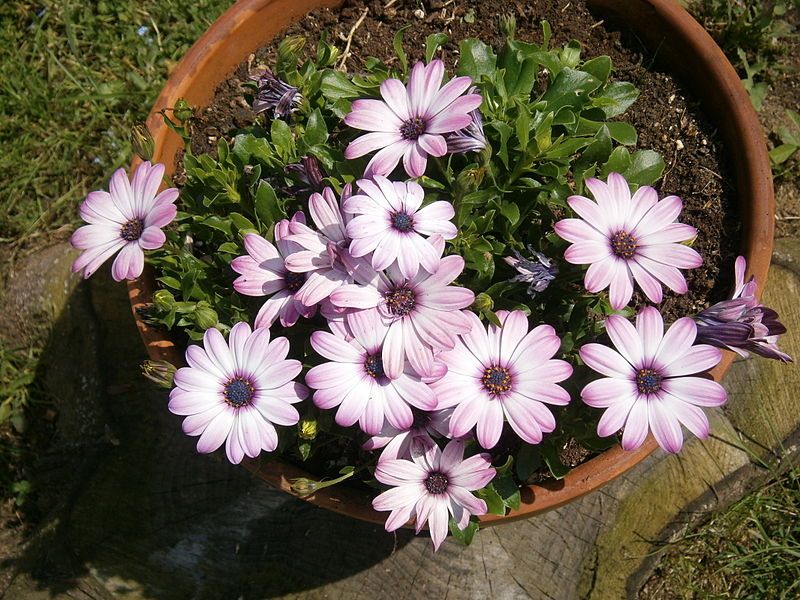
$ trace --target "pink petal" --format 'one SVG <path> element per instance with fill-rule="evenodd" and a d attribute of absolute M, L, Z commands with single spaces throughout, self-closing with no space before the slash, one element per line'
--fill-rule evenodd
<path fill-rule="evenodd" d="M 637 331 L 642 341 L 643 349 L 644 364 L 652 364 L 662 340 L 664 331 L 663 323 L 663 319 L 659 311 L 653 307 L 645 307 L 637 314 L 636 323 Z"/>
<path fill-rule="evenodd" d="M 134 279 L 140 276 L 144 267 L 144 254 L 138 244 L 134 242 L 129 242 L 121 249 L 112 266 L 112 276 L 115 281 L 121 281 L 125 279 Z"/>
<path fill-rule="evenodd" d="M 663 338 L 655 357 L 655 361 L 660 369 L 684 356 L 692 345 L 696 337 L 696 324 L 690 317 L 684 317 L 675 321 L 666 332 Z"/>
<path fill-rule="evenodd" d="M 409 78 L 408 89 L 408 95 L 411 114 L 418 117 L 423 116 L 439 90 L 444 72 L 444 63 L 439 59 L 431 61 L 427 66 L 420 62 L 415 65 Z"/>
<path fill-rule="evenodd" d="M 431 116 L 436 115 L 451 105 L 460 96 L 468 89 L 472 82 L 471 78 L 462 76 L 453 78 L 446 84 L 439 89 L 433 100 L 427 108 L 426 115 Z M 480 106 L 480 101 L 477 106 Z M 477 100 L 472 101 L 477 102 Z"/>
<path fill-rule="evenodd" d="M 125 170 L 120 168 L 115 171 L 110 180 L 109 185 L 109 190 L 116 206 L 125 217 L 126 221 L 132 220 L 138 217 L 136 212 L 132 190 Z"/>
<path fill-rule="evenodd" d="M 449 107 L 428 120 L 426 124 L 426 133 L 431 134 L 441 134 L 450 133 L 466 127 L 471 123 L 471 117 L 468 112 L 481 103 L 470 100 L 465 103 L 460 101 L 470 97 L 464 96 L 457 100 Z M 458 104 L 462 104 L 474 107 L 458 110 L 456 109 Z"/>
<path fill-rule="evenodd" d="M 418 485 L 414 484 L 404 483 L 390 489 L 380 494 L 373 500 L 372 505 L 375 510 L 384 511 L 396 510 L 408 506 L 413 506 L 419 498 L 418 489 Z M 379 464 L 378 468 L 385 467 L 385 462 L 383 466 Z M 411 461 L 402 461 L 406 463 Z"/>
<path fill-rule="evenodd" d="M 110 226 L 123 224 L 129 220 L 116 205 L 113 199 L 109 193 L 105 191 L 93 191 L 88 194 L 85 200 L 81 204 L 79 208 L 80 217 L 86 222 L 91 224 L 106 225 Z"/>
<path fill-rule="evenodd" d="M 624 429 L 621 444 L 624 450 L 630 451 L 640 447 L 647 437 L 649 429 L 649 401 L 641 395 L 633 405 L 628 416 Z"/>
<path fill-rule="evenodd" d="M 648 299 L 652 302 L 657 304 L 661 302 L 663 298 L 663 292 L 661 283 L 640 266 L 635 260 L 627 261 L 627 265 L 631 272 L 636 282 L 643 291 Z"/>
<path fill-rule="evenodd" d="M 722 406 L 727 400 L 727 394 L 724 388 L 718 383 L 712 380 L 699 377 L 677 377 L 662 380 L 662 388 L 667 392 L 678 399 L 698 406 L 711 407 Z"/>
<path fill-rule="evenodd" d="M 644 256 L 654 261 L 660 262 L 678 268 L 687 269 L 699 267 L 702 263 L 702 257 L 693 249 L 687 246 L 680 244 L 659 244 L 640 247 L 637 250 L 637 256 Z"/>
<path fill-rule="evenodd" d="M 617 315 L 611 315 L 606 319 L 605 324 L 606 331 L 617 350 L 631 365 L 638 365 L 642 364 L 643 352 L 642 342 L 636 329 L 627 319 Z"/>
<path fill-rule="evenodd" d="M 707 371 L 717 365 L 720 361 L 722 357 L 722 352 L 717 348 L 707 345 L 698 345 L 693 347 L 664 366 L 662 370 L 665 377 L 676 377 L 690 375 Z M 663 355 L 659 355 L 659 360 L 663 360 Z"/>
<path fill-rule="evenodd" d="M 230 350 L 221 333 L 216 328 L 210 328 L 205 331 L 203 341 L 204 348 L 209 358 L 227 378 L 233 378 L 236 374 L 236 368 Z"/>
<path fill-rule="evenodd" d="M 533 403 L 529 401 L 525 402 L 526 399 L 517 400 L 513 397 L 509 397 L 504 400 L 503 404 L 510 426 L 519 437 L 530 444 L 536 444 L 540 443 L 543 437 L 543 431 L 537 415 L 530 410 Z M 555 422 L 550 414 L 553 426 Z M 547 430 L 552 431 L 553 427 Z"/>
<path fill-rule="evenodd" d="M 614 310 L 620 310 L 626 306 L 630 301 L 633 294 L 633 279 L 626 262 L 619 260 L 610 283 L 609 296 L 610 304 Z"/>
<path fill-rule="evenodd" d="M 412 146 L 414 142 L 404 141 L 390 144 L 375 154 L 368 164 L 364 172 L 365 177 L 370 177 L 374 175 L 389 175 L 395 168 L 406 152 L 407 148 Z"/>
<path fill-rule="evenodd" d="M 421 177 L 425 172 L 427 164 L 427 154 L 418 143 L 412 143 L 407 146 L 404 153 L 403 158 L 404 167 L 407 173 L 411 177 Z"/>
<path fill-rule="evenodd" d="M 593 227 L 586 221 L 579 219 L 570 218 L 561 220 L 554 224 L 554 230 L 561 238 L 574 243 L 585 241 L 591 241 L 608 244 L 608 238 L 602 233 Z"/>
<path fill-rule="evenodd" d="M 489 483 L 496 473 L 495 469 L 492 468 L 489 454 L 481 453 L 472 456 L 466 459 L 459 465 L 453 468 L 449 473 L 451 482 L 454 485 L 468 490 L 475 490 L 483 488 Z M 464 502 L 464 506 L 468 505 Z"/>
<path fill-rule="evenodd" d="M 497 401 L 484 402 L 482 413 L 477 421 L 476 432 L 476 436 L 481 446 L 486 449 L 490 449 L 496 446 L 502 432 L 504 420 L 504 415 L 502 405 Z"/>
<path fill-rule="evenodd" d="M 487 401 L 483 396 L 475 395 L 471 397 L 467 397 L 456 407 L 450 420 L 450 434 L 456 438 L 463 437 L 475 426 L 483 411 L 483 405 Z"/>
<path fill-rule="evenodd" d="M 396 114 L 399 119 L 404 121 L 409 119 L 411 115 L 408 100 L 408 95 L 405 87 L 401 81 L 397 79 L 391 78 L 385 80 L 380 86 L 380 92 L 382 97 L 391 110 Z"/>
<path fill-rule="evenodd" d="M 617 231 L 612 231 L 611 223 L 609 221 L 609 216 L 602 212 L 598 205 L 587 198 L 582 196 L 575 195 L 568 197 L 567 202 L 570 207 L 576 213 L 590 225 L 608 238 Z"/>
<path fill-rule="evenodd" d="M 638 392 L 635 382 L 629 379 L 623 379 L 610 377 L 595 380 L 585 385 L 581 392 L 582 400 L 588 405 L 597 408 L 606 408 L 620 402 L 625 403 L 631 402 L 637 398 Z"/>
<path fill-rule="evenodd" d="M 701 439 L 707 438 L 709 433 L 709 423 L 705 414 L 701 409 L 694 405 L 680 400 L 670 395 L 666 394 L 662 396 L 666 409 L 672 414 L 691 432 L 697 437 Z"/>
<path fill-rule="evenodd" d="M 175 219 L 177 212 L 177 207 L 171 203 L 165 203 L 154 208 L 146 215 L 143 222 L 146 228 L 152 227 L 163 228 Z"/>
<path fill-rule="evenodd" d="M 613 435 L 623 428 L 636 401 L 636 396 L 628 396 L 619 399 L 619 401 L 612 403 L 603 414 L 598 422 L 597 429 L 598 436 L 607 437 Z"/>
<path fill-rule="evenodd" d="M 697 236 L 697 230 L 693 227 L 689 225 L 681 223 L 671 223 L 665 227 L 638 239 L 639 246 L 641 247 L 659 244 L 676 243 L 691 240 Z"/>
<path fill-rule="evenodd" d="M 638 253 L 633 260 L 637 262 L 642 268 L 677 293 L 684 294 L 688 291 L 688 287 L 684 277 L 677 268 L 669 265 L 654 261 Z"/>
<path fill-rule="evenodd" d="M 69 241 L 74 248 L 87 250 L 93 248 L 120 241 L 124 243 L 120 235 L 119 227 L 96 224 L 90 224 L 81 227 L 74 232 Z"/>
<path fill-rule="evenodd" d="M 676 418 L 670 413 L 666 403 L 659 399 L 656 399 L 649 402 L 649 415 L 650 427 L 656 440 L 661 448 L 670 453 L 676 453 L 680 451 L 683 441 L 683 437 L 680 425 Z"/>
<path fill-rule="evenodd" d="M 608 258 L 592 264 L 588 268 L 584 278 L 584 285 L 589 292 L 595 293 L 600 291 L 609 286 L 612 279 L 617 268 L 624 268 L 624 263 L 615 257 L 608 257 Z"/>
<path fill-rule="evenodd" d="M 429 529 L 435 551 L 438 549 L 447 536 L 448 529 L 449 514 L 446 501 L 441 498 L 437 498 L 437 502 L 429 517 Z"/>
<path fill-rule="evenodd" d="M 676 196 L 667 196 L 660 201 L 644 215 L 633 231 L 627 232 L 637 239 L 642 238 L 663 228 L 674 221 L 679 215 L 682 210 L 683 206 L 681 199 Z"/>
<path fill-rule="evenodd" d="M 141 248 L 149 250 L 160 248 L 166 242 L 166 237 L 162 230 L 156 227 L 151 226 L 144 229 L 141 236 L 138 241 Z"/>
<path fill-rule="evenodd" d="M 403 138 L 399 132 L 385 132 L 381 131 L 368 133 L 358 137 L 349 143 L 345 151 L 345 156 L 348 160 L 360 157 L 379 149 L 384 148 L 396 143 L 401 142 Z"/>
<path fill-rule="evenodd" d="M 594 343 L 590 343 L 581 347 L 579 354 L 584 363 L 594 370 L 609 377 L 626 379 L 630 379 L 634 377 L 634 368 L 617 352 L 606 346 Z"/>
<path fill-rule="evenodd" d="M 624 220 L 623 229 L 628 232 L 633 231 L 643 216 L 651 209 L 655 206 L 658 201 L 658 196 L 656 190 L 649 186 L 641 186 L 633 195 L 631 203 L 631 208 Z"/>
<path fill-rule="evenodd" d="M 387 104 L 379 100 L 363 99 L 353 101 L 351 112 L 345 117 L 344 121 L 348 126 L 363 130 L 379 132 L 398 132 L 402 122 L 400 118 L 391 110 Z"/>
<path fill-rule="evenodd" d="M 345 427 L 349 427 L 358 421 L 363 414 L 369 401 L 369 383 L 363 379 L 354 383 L 350 390 L 343 398 L 335 417 L 335 422 L 339 425 Z"/>
<path fill-rule="evenodd" d="M 379 461 L 375 470 L 375 478 L 386 485 L 399 486 L 410 483 L 421 483 L 428 474 L 417 464 L 409 460 L 390 460 Z"/>
<path fill-rule="evenodd" d="M 222 410 L 207 426 L 198 440 L 197 445 L 197 451 L 201 453 L 210 453 L 218 449 L 225 441 L 230 432 L 234 422 L 233 412 L 229 410 Z"/>
<path fill-rule="evenodd" d="M 405 353 L 402 321 L 396 321 L 390 326 L 384 341 L 382 352 L 382 358 L 385 374 L 391 379 L 397 379 L 403 373 Z"/>
<path fill-rule="evenodd" d="M 607 242 L 591 241 L 582 241 L 573 244 L 564 252 L 564 259 L 569 262 L 575 264 L 587 264 L 601 261 L 612 255 L 611 249 Z"/>
<path fill-rule="evenodd" d="M 431 156 L 438 157 L 444 156 L 447 152 L 447 144 L 444 137 L 440 135 L 424 134 L 418 138 L 417 142 L 422 149 Z"/>
<path fill-rule="evenodd" d="M 323 331 L 316 331 L 311 334 L 310 342 L 315 351 L 327 359 L 338 362 L 345 362 L 357 364 L 362 362 L 363 356 L 355 347 L 342 339 L 330 333 Z"/>

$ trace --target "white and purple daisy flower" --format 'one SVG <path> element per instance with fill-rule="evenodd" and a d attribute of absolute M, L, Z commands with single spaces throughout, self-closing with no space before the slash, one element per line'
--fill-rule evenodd
<path fill-rule="evenodd" d="M 254 323 L 254 328 L 269 327 L 279 318 L 284 327 L 292 327 L 301 316 L 311 318 L 316 313 L 317 305 L 307 306 L 295 298 L 295 293 L 306 283 L 306 274 L 288 271 L 285 266 L 286 257 L 303 249 L 299 245 L 286 239 L 289 234 L 290 222 L 285 219 L 274 225 L 275 245 L 257 234 L 245 234 L 244 245 L 248 255 L 237 257 L 231 262 L 231 268 L 240 275 L 233 283 L 234 289 L 241 294 L 258 297 L 269 296 L 260 309 Z M 292 217 L 292 222 L 304 223 L 304 216 L 299 212 Z"/>
<path fill-rule="evenodd" d="M 683 444 L 682 424 L 700 439 L 708 436 L 709 422 L 700 407 L 717 407 L 727 401 L 725 389 L 718 383 L 705 377 L 707 371 L 718 364 L 722 355 L 720 350 L 709 345 L 695 345 L 697 326 L 690 317 L 679 318 L 664 334 L 663 318 L 655 307 L 646 307 L 638 313 L 635 327 L 625 318 L 615 315 L 608 317 L 605 322 L 606 330 L 615 348 L 595 343 L 584 345 L 580 350 L 581 359 L 592 369 L 605 376 L 586 385 L 580 393 L 584 402 L 593 407 L 606 409 L 597 425 L 598 436 L 611 436 L 623 427 L 622 447 L 628 451 L 642 445 L 650 429 L 661 448 L 672 453 L 678 452 Z"/>
<path fill-rule="evenodd" d="M 361 284 L 342 285 L 330 295 L 331 304 L 340 308 L 358 310 L 376 309 L 389 328 L 382 350 L 383 367 L 390 378 L 397 378 L 403 372 L 406 358 L 419 376 L 427 377 L 435 374 L 434 350 L 451 349 L 456 342 L 456 336 L 469 330 L 471 326 L 467 313 L 462 310 L 474 302 L 474 294 L 470 289 L 449 285 L 464 271 L 464 259 L 458 256 L 442 257 L 434 275 L 421 269 L 413 279 L 406 279 L 394 264 L 383 273 L 365 268 L 354 272 L 355 279 Z M 444 241 L 438 234 L 430 239 L 440 257 L 444 247 Z"/>
<path fill-rule="evenodd" d="M 177 208 L 174 203 L 180 192 L 175 188 L 170 188 L 158 193 L 165 169 L 164 165 L 144 162 L 137 169 L 130 182 L 124 169 L 119 169 L 111 176 L 109 191 L 92 191 L 78 209 L 80 216 L 87 224 L 74 232 L 70 241 L 74 247 L 83 251 L 72 265 L 72 272 L 83 271 L 83 277 L 88 278 L 111 256 L 119 252 L 112 266 L 112 277 L 117 281 L 136 278 L 141 275 L 144 265 L 144 251 L 160 248 L 167 238 L 161 229 L 171 222 L 176 216 Z"/>
<path fill-rule="evenodd" d="M 361 429 L 369 435 L 376 435 L 388 424 L 399 429 L 409 428 L 413 423 L 412 406 L 424 410 L 433 410 L 436 406 L 436 398 L 430 388 L 416 374 L 405 368 L 396 378 L 389 378 L 384 371 L 382 353 L 388 328 L 380 319 L 375 311 L 359 311 L 348 316 L 347 323 L 352 337 L 348 340 L 336 334 L 316 330 L 311 336 L 311 345 L 319 354 L 331 361 L 314 367 L 306 374 L 306 383 L 316 390 L 313 398 L 316 405 L 324 410 L 339 406 L 335 419 L 338 425 L 346 427 L 358 422 Z"/>
<path fill-rule="evenodd" d="M 437 201 L 420 208 L 424 199 L 424 190 L 415 182 L 392 182 L 381 176 L 375 176 L 373 181 L 360 179 L 357 184 L 362 193 L 353 195 L 343 202 L 343 212 L 356 216 L 347 224 L 346 233 L 351 239 L 350 252 L 353 257 L 362 257 L 372 252 L 371 264 L 375 270 L 382 270 L 396 262 L 403 276 L 410 279 L 416 276 L 420 266 L 432 274 L 439 265 L 439 256 L 435 249 L 423 236 L 440 235 L 446 240 L 454 239 L 458 228 L 450 221 L 455 213 L 451 203 L 444 201 Z"/>
<path fill-rule="evenodd" d="M 313 193 L 309 199 L 309 212 L 318 232 L 302 222 L 291 222 L 289 228 L 289 234 L 285 239 L 298 245 L 300 249 L 287 257 L 285 263 L 287 270 L 305 277 L 305 282 L 295 293 L 294 298 L 309 307 L 313 307 L 328 298 L 332 291 L 345 284 L 353 281 L 345 265 L 349 257 L 347 247 L 350 240 L 346 233 L 347 219 L 343 214 L 332 189 L 326 187 L 322 193 Z M 347 186 L 342 194 L 345 199 L 349 196 L 351 187 Z"/>
<path fill-rule="evenodd" d="M 285 359 L 290 348 L 287 339 L 282 337 L 270 341 L 269 328 L 261 328 L 252 333 L 248 323 L 238 323 L 232 328 L 227 344 L 220 332 L 213 328 L 205 331 L 202 347 L 193 344 L 186 351 L 187 366 L 177 370 L 174 377 L 175 388 L 170 393 L 169 410 L 175 414 L 185 416 L 182 426 L 184 433 L 191 436 L 200 436 L 196 446 L 199 453 L 212 453 L 224 443 L 228 459 L 237 465 L 246 456 L 254 458 L 263 450 L 272 451 L 277 447 L 278 439 L 275 425 L 292 426 L 299 422 L 299 413 L 293 405 L 308 397 L 308 389 L 302 384 L 293 380 L 303 368 L 299 361 Z"/>
<path fill-rule="evenodd" d="M 374 99 L 360 99 L 353 102 L 351 111 L 345 118 L 345 123 L 351 127 L 372 132 L 354 139 L 345 150 L 345 158 L 354 159 L 379 149 L 367 166 L 364 177 L 390 174 L 402 158 L 406 172 L 411 177 L 421 177 L 425 172 L 428 155 L 439 157 L 447 154 L 448 148 L 444 135 L 468 127 L 472 121 L 471 112 L 480 106 L 482 99 L 478 94 L 463 94 L 471 84 L 470 77 L 455 77 L 441 87 L 445 66 L 441 60 L 435 60 L 426 66 L 420 61 L 413 67 L 407 88 L 399 79 L 387 79 L 381 84 L 380 91 L 383 101 Z"/>
<path fill-rule="evenodd" d="M 303 99 L 298 89 L 277 78 L 271 71 L 267 70 L 260 75 L 249 78 L 257 83 L 257 89 L 253 101 L 252 107 L 255 114 L 259 114 L 268 110 L 272 109 L 275 118 L 285 118 L 295 111 Z"/>
<path fill-rule="evenodd" d="M 470 112 L 471 121 L 469 125 L 464 128 L 454 132 L 449 133 L 445 136 L 448 152 L 452 154 L 455 153 L 478 152 L 486 148 L 488 143 L 484 133 L 482 116 L 479 110 L 476 109 Z M 479 89 L 474 86 L 469 91 L 470 94 L 479 94 Z"/>
<path fill-rule="evenodd" d="M 476 426 L 477 439 L 483 448 L 492 449 L 499 441 L 505 418 L 518 436 L 528 443 L 535 444 L 541 442 L 543 434 L 553 431 L 556 425 L 555 418 L 545 404 L 566 405 L 570 400 L 570 394 L 556 383 L 566 380 L 572 373 L 572 366 L 565 361 L 552 358 L 562 344 L 551 325 L 540 325 L 529 332 L 527 316 L 521 311 L 497 311 L 502 327 L 490 323 L 487 330 L 475 314 L 468 312 L 471 323 L 470 331 L 462 335 L 453 350 L 441 353 L 436 357 L 449 368 L 443 378 L 431 384 L 439 399 L 439 408 L 456 407 L 450 421 L 450 433 L 455 437 L 462 437 Z"/>
<path fill-rule="evenodd" d="M 786 333 L 786 328 L 779 320 L 778 313 L 758 302 L 755 295 L 757 287 L 753 276 L 745 283 L 746 259 L 740 255 L 735 261 L 735 290 L 731 299 L 722 301 L 700 312 L 695 318 L 698 326 L 697 341 L 733 351 L 744 357 L 748 357 L 750 351 L 767 358 L 777 359 L 783 362 L 792 362 L 792 358 L 778 348 L 777 344 L 780 334 Z"/>
<path fill-rule="evenodd" d="M 608 287 L 611 305 L 616 311 L 624 308 L 632 297 L 634 279 L 652 303 L 662 302 L 662 283 L 677 293 L 684 294 L 688 291 L 686 280 L 679 269 L 695 268 L 702 264 L 702 258 L 695 250 L 679 242 L 691 240 L 697 235 L 696 228 L 675 221 L 683 208 L 682 200 L 676 196 L 668 196 L 659 201 L 657 193 L 652 187 L 642 186 L 631 197 L 629 185 L 621 174 L 611 172 L 606 183 L 592 177 L 584 181 L 597 202 L 578 195 L 568 197 L 568 205 L 582 218 L 560 220 L 554 227 L 557 234 L 573 244 L 565 251 L 564 259 L 573 264 L 591 264 L 585 275 L 584 284 L 589 292 L 596 293 Z"/>
<path fill-rule="evenodd" d="M 488 454 L 479 454 L 463 459 L 464 445 L 460 440 L 451 440 L 442 451 L 435 443 L 416 440 L 412 448 L 412 460 L 390 459 L 378 461 L 374 476 L 380 482 L 393 487 L 374 498 L 372 505 L 377 511 L 391 511 L 385 525 L 386 531 L 395 531 L 413 518 L 418 534 L 427 521 L 435 551 L 447 536 L 450 514 L 461 531 L 466 528 L 472 515 L 479 516 L 487 513 L 486 502 L 474 496 L 471 492 L 485 487 L 494 477 L 496 473 Z"/>

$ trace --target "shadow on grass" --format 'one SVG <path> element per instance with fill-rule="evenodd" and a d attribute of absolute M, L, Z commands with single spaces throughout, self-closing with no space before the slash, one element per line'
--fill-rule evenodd
<path fill-rule="evenodd" d="M 55 595 L 77 590 L 102 598 L 126 593 L 154 599 L 260 598 L 312 589 L 367 569 L 410 541 L 410 531 L 388 536 L 382 528 L 321 510 L 275 490 L 217 456 L 197 456 L 193 440 L 180 432 L 180 419 L 166 411 L 167 391 L 155 389 L 139 375 L 139 363 L 146 358 L 132 319 L 123 286 L 113 284 L 101 272 L 89 285 L 80 285 L 54 329 L 44 354 L 39 376 L 54 395 L 59 417 L 49 445 L 37 456 L 33 479 L 42 518 L 20 559 L 13 565 L 17 575 L 7 593 L 12 597 L 26 597 L 40 590 Z"/>

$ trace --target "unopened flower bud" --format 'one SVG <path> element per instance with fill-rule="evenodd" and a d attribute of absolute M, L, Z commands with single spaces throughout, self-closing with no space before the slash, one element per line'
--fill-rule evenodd
<path fill-rule="evenodd" d="M 173 109 L 173 113 L 176 118 L 181 121 L 186 121 L 193 116 L 193 110 L 186 100 L 183 98 L 179 98 L 176 102 Z"/>
<path fill-rule="evenodd" d="M 175 299 L 172 293 L 167 290 L 162 289 L 155 292 L 153 299 L 154 304 L 157 310 L 161 312 L 168 312 L 174 305 Z"/>
<path fill-rule="evenodd" d="M 152 382 L 161 387 L 168 389 L 173 388 L 173 378 L 176 371 L 176 367 L 167 361 L 152 361 L 148 360 L 141 364 L 142 374 Z"/>
<path fill-rule="evenodd" d="M 304 48 L 306 41 L 303 36 L 292 35 L 283 39 L 278 48 L 278 60 L 283 63 L 291 62 L 295 62 L 300 51 Z"/>
<path fill-rule="evenodd" d="M 145 123 L 139 122 L 132 127 L 130 137 L 132 148 L 135 154 L 143 160 L 148 161 L 152 159 L 154 153 L 155 147 L 154 141 L 150 132 Z"/>
<path fill-rule="evenodd" d="M 207 303 L 200 301 L 197 305 L 194 312 L 195 323 L 202 329 L 209 329 L 217 325 L 218 321 L 218 316 L 215 310 L 213 310 Z"/>
<path fill-rule="evenodd" d="M 466 169 L 460 172 L 457 177 L 456 182 L 459 191 L 463 194 L 468 194 L 478 189 L 484 178 L 486 170 L 482 167 Z"/>
<path fill-rule="evenodd" d="M 506 38 L 510 40 L 514 39 L 516 31 L 516 22 L 515 18 L 513 14 L 509 14 L 505 15 L 502 15 L 499 20 L 499 26 L 501 31 Z"/>
<path fill-rule="evenodd" d="M 473 307 L 478 311 L 492 310 L 494 306 L 493 299 L 487 294 L 482 292 L 477 295 L 473 304 Z"/>
<path fill-rule="evenodd" d="M 317 434 L 317 420 L 312 418 L 303 418 L 298 424 L 298 435 L 301 439 L 308 440 L 312 440 L 316 438 Z"/>
<path fill-rule="evenodd" d="M 313 494 L 319 488 L 319 482 L 303 477 L 289 480 L 291 491 L 295 494 L 302 497 Z"/>

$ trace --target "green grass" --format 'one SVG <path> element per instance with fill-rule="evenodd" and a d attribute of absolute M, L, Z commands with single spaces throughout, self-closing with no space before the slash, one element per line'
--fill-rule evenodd
<path fill-rule="evenodd" d="M 144 118 L 170 70 L 208 25 L 231 4 L 233 0 L 70 0 L 30 2 L 9 0 L 0 3 L 0 241 L 12 242 L 39 230 L 74 221 L 77 204 L 90 190 L 103 187 L 112 170 L 130 163 L 129 131 L 133 123 Z"/>
<path fill-rule="evenodd" d="M 800 468 L 794 467 L 755 492 L 745 497 L 727 510 L 714 516 L 708 523 L 674 543 L 658 567 L 655 578 L 650 580 L 645 598 L 666 600 L 675 598 L 768 600 L 800 597 Z"/>

